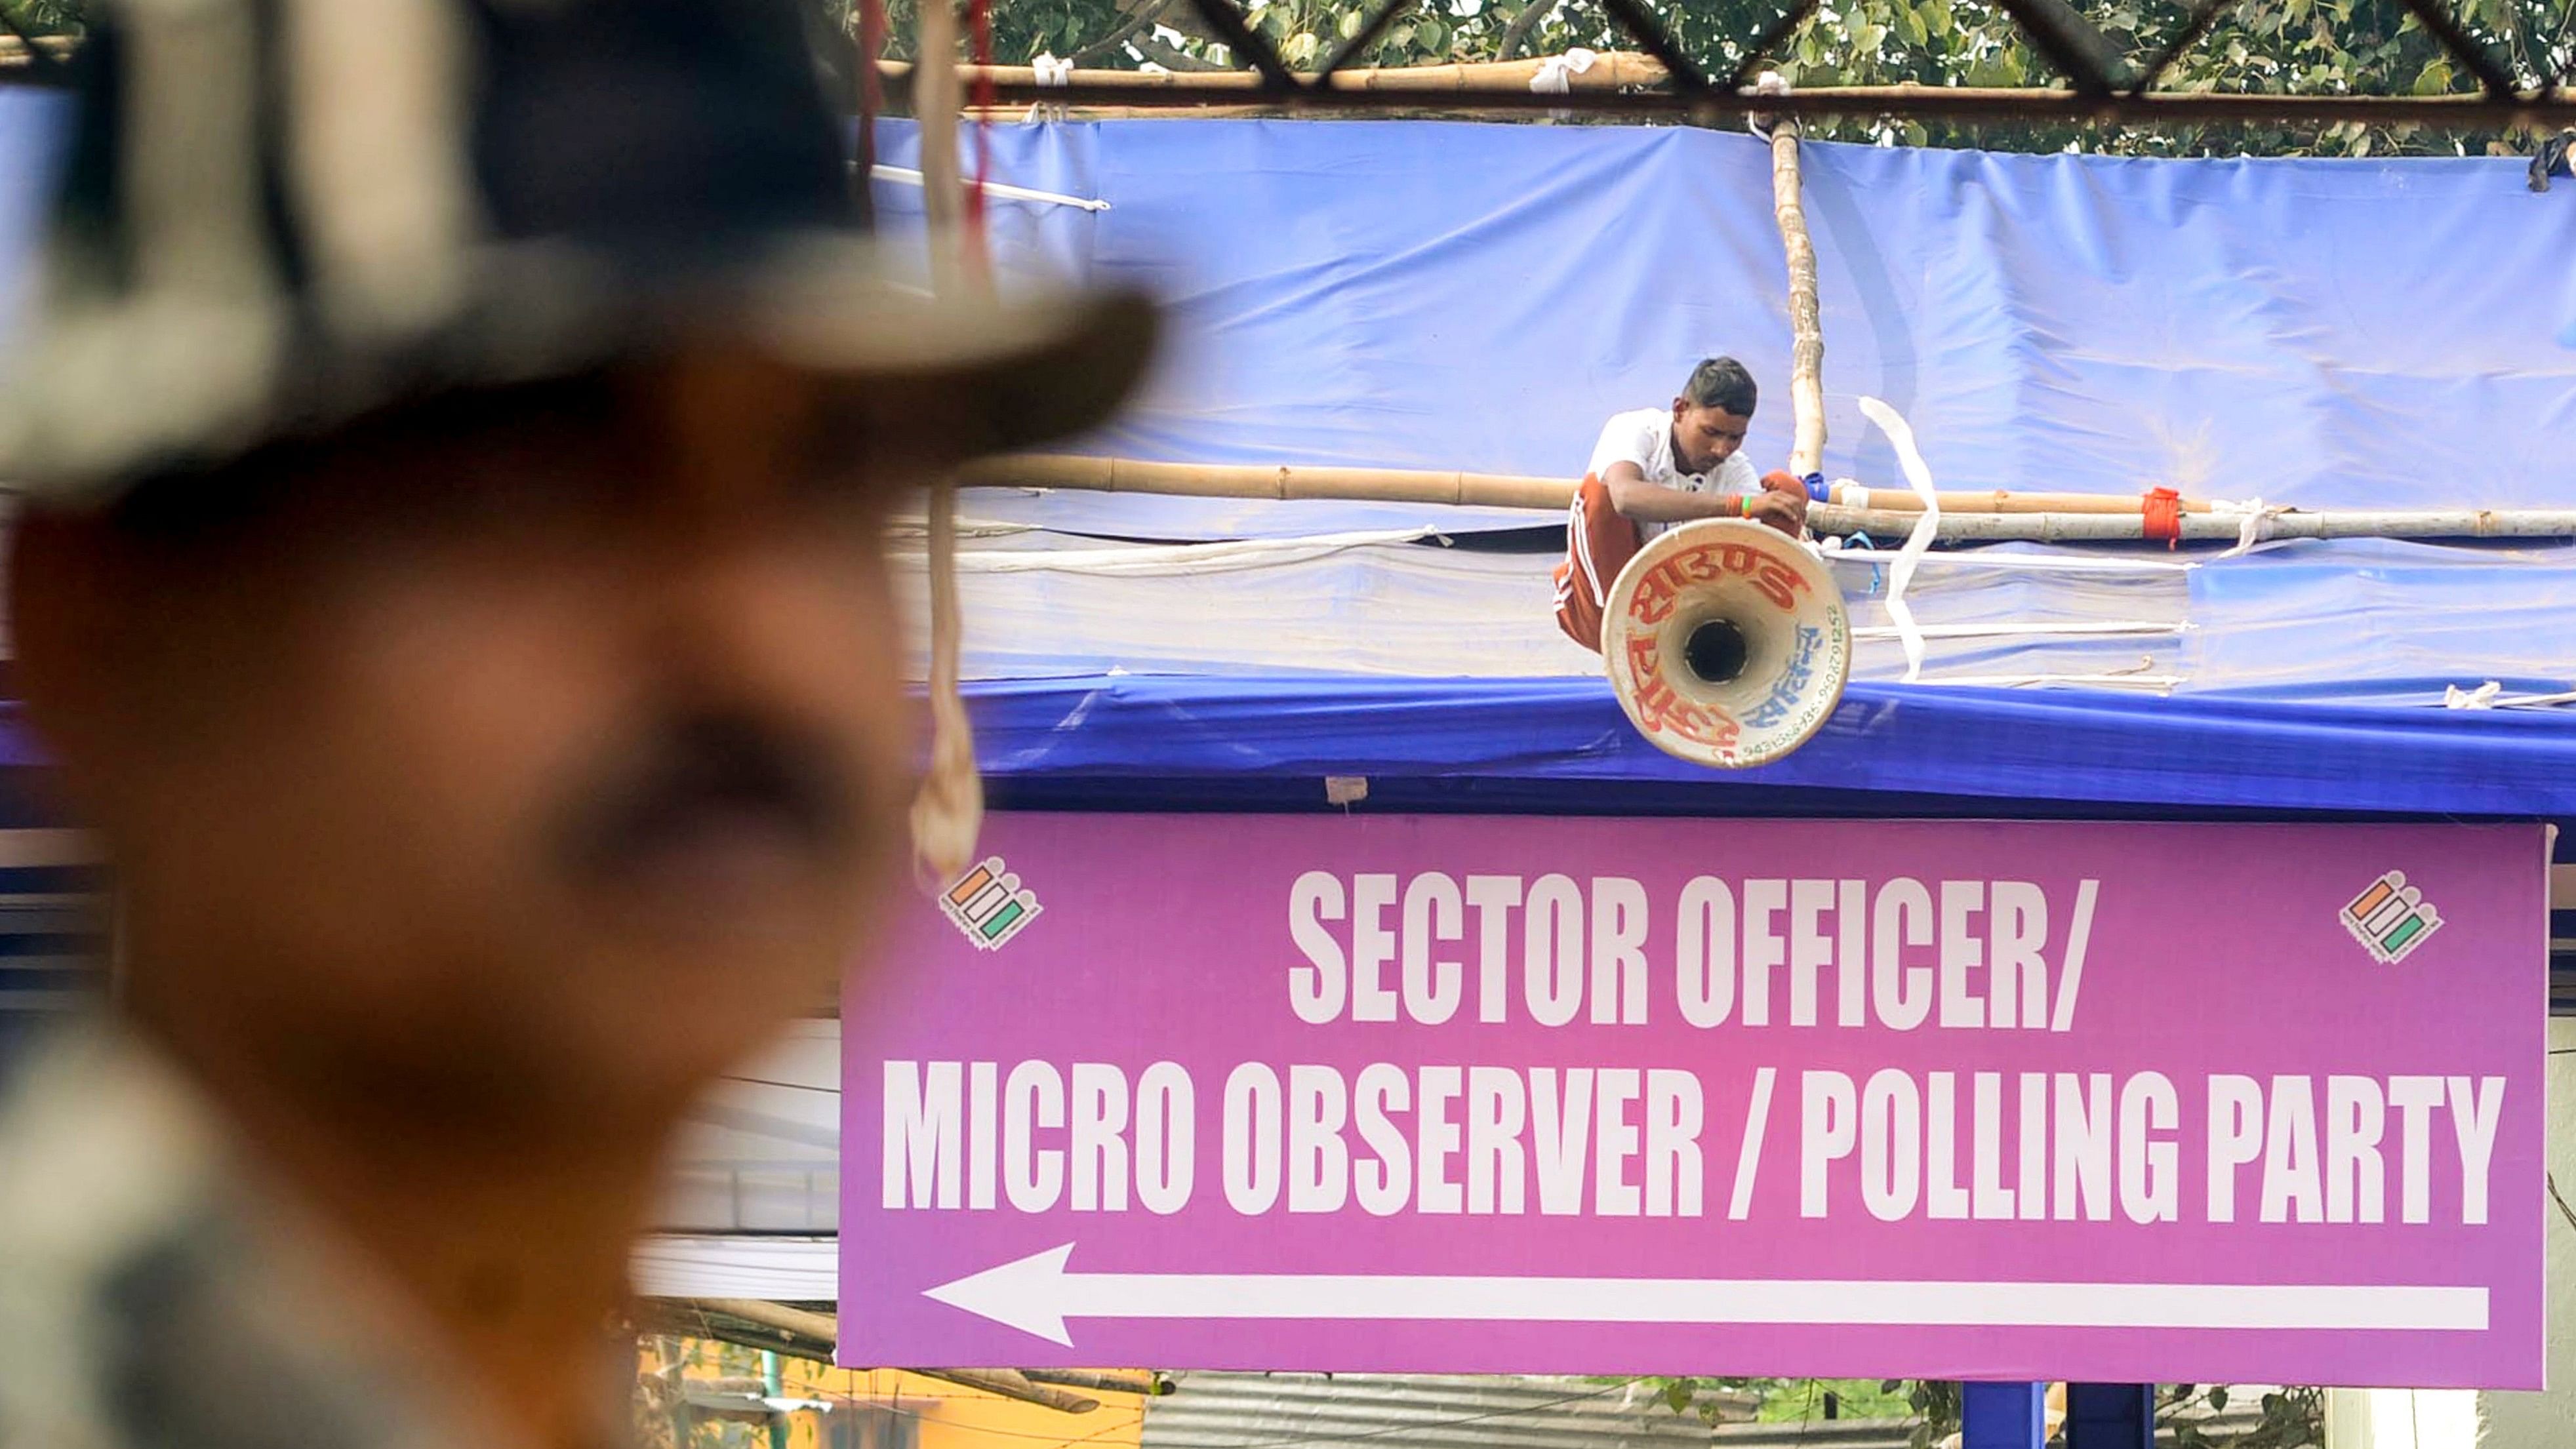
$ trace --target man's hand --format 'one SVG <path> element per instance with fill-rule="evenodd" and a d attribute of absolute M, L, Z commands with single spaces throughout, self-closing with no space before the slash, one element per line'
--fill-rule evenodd
<path fill-rule="evenodd" d="M 1750 496 L 1744 505 L 1746 517 L 1773 527 L 1794 538 L 1803 536 L 1809 499 L 1804 487 L 1792 481 L 1789 489 L 1770 485 L 1762 492 Z M 1786 478 L 1784 474 L 1773 474 L 1771 478 Z"/>

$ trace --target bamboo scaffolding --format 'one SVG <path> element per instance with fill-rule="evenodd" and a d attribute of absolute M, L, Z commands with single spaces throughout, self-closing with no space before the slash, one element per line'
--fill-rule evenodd
<path fill-rule="evenodd" d="M 2256 522 L 2254 536 L 2261 540 L 2363 538 L 2409 539 L 2576 538 L 2576 509 L 2419 510 L 2267 510 Z M 2020 541 L 2054 543 L 2137 541 L 2150 538 L 2142 515 L 2053 512 L 1951 514 L 1945 504 L 1934 537 L 1944 543 Z M 1875 538 L 1904 537 L 1922 516 L 1919 512 L 1820 505 L 1809 510 L 1808 526 L 1820 534 L 1866 533 Z M 2243 515 L 2205 512 L 2183 514 L 2178 521 L 2179 538 L 2186 542 L 2238 541 L 2245 533 Z"/>
<path fill-rule="evenodd" d="M 2137 516 L 2142 511 L 2139 497 L 2084 493 L 1941 490 L 1935 495 L 1943 512 L 1995 514 L 2070 513 Z M 1905 489 L 1869 489 L 1850 480 L 1838 480 L 1831 485 L 1831 502 L 1841 506 L 1894 513 L 1920 513 L 1924 507 L 1920 497 Z M 2177 505 L 2185 513 L 2210 513 L 2214 506 L 2209 500 L 2184 498 Z"/>
<path fill-rule="evenodd" d="M 1080 456 L 1031 454 L 982 459 L 959 476 L 961 486 L 1031 488 L 1248 499 L 1407 503 L 1561 513 L 1572 497 L 1574 483 L 1564 478 L 1380 468 L 1178 464 Z M 2118 495 L 1942 491 L 1936 538 L 1944 542 L 2028 541 L 2091 542 L 2149 539 L 2140 499 Z M 2576 538 L 2576 509 L 2422 510 L 2267 510 L 2255 528 L 2264 538 Z M 1907 535 L 1922 516 L 1920 500 L 1899 490 L 1865 490 L 1838 483 L 1838 502 L 1811 507 L 1808 524 L 1819 534 Z M 2183 541 L 2237 541 L 2246 526 L 2243 511 L 2224 511 L 2209 500 L 2184 499 L 2177 524 Z M 1857 508 L 1846 500 L 1864 496 L 1871 506 Z"/>
<path fill-rule="evenodd" d="M 1771 140 L 1775 220 L 1783 241 L 1788 280 L 1788 306 L 1793 335 L 1791 369 L 1794 433 L 1790 472 L 1803 479 L 1821 470 L 1826 431 L 1821 373 L 1823 354 L 1815 256 L 1804 217 L 1799 152 L 1799 129 L 1796 121 L 1784 118 L 1774 121 Z"/>
<path fill-rule="evenodd" d="M 689 1334 L 720 1326 L 694 1321 L 704 1315 L 735 1320 L 777 1336 L 801 1356 L 812 1354 L 827 1364 L 837 1340 L 837 1317 L 768 1301 L 737 1299 L 675 1299 L 656 1316 L 657 1323 Z M 1071 1414 L 1085 1414 L 1099 1409 L 1099 1400 L 1063 1387 L 1036 1382 L 1017 1371 L 996 1369 L 907 1369 L 903 1371 Z M 766 1340 L 751 1346 L 773 1347 Z"/>
<path fill-rule="evenodd" d="M 1558 477 L 1352 467 L 1180 464 L 1069 455 L 1022 454 L 990 458 L 970 465 L 958 480 L 965 486 L 1059 488 L 1090 491 L 1258 499 L 1319 499 L 1561 511 L 1570 503 L 1576 482 Z M 1940 492 L 1941 509 L 1963 513 L 2093 513 L 2138 517 L 2139 499 L 2113 495 L 1963 491 Z M 1922 503 L 1911 492 L 1864 489 L 1846 482 L 1836 484 L 1836 502 L 1887 512 L 1919 512 Z M 2208 512 L 2212 506 L 2204 500 L 2184 500 L 2185 512 Z"/>
<path fill-rule="evenodd" d="M 1559 56 L 1516 60 L 1338 70 L 1321 81 L 1331 91 L 1454 95 L 1498 91 L 1529 92 L 1532 81 Z M 1264 90 L 1266 79 L 1254 71 L 1143 72 L 1078 67 L 1069 74 L 1072 86 L 1103 82 L 1184 95 L 1240 95 Z M 1668 78 L 1664 66 L 1646 53 L 1600 52 L 1586 70 L 1563 72 L 1571 92 L 1604 92 L 1663 83 Z M 954 70 L 966 89 L 985 79 L 1000 87 L 1021 86 L 1043 89 L 1034 67 L 959 63 Z M 911 61 L 880 60 L 880 75 L 895 86 L 910 85 L 915 68 Z"/>
<path fill-rule="evenodd" d="M 1563 478 L 1345 467 L 1174 464 L 1066 455 L 1009 455 L 972 463 L 958 478 L 966 486 L 1036 487 L 1185 496 L 1392 502 L 1516 508 L 1561 512 L 1570 504 L 1575 484 Z"/>
<path fill-rule="evenodd" d="M 1686 93 L 1646 82 L 1568 74 L 1570 93 L 1531 92 L 1525 80 L 1457 76 L 1418 88 L 1392 80 L 1352 84 L 1339 71 L 1322 85 L 1269 86 L 1253 71 L 1151 73 L 1078 69 L 1063 86 L 998 78 L 1019 68 L 995 67 L 994 108 L 1039 105 L 1085 111 L 1111 107 L 1171 109 L 1258 95 L 1264 109 L 1388 111 L 1414 105 L 1426 110 L 1689 119 L 1706 125 L 1759 113 L 1790 117 L 1857 116 L 1964 122 L 1993 121 L 2152 127 L 2204 123 L 2416 125 L 2448 131 L 2576 126 L 2576 90 L 2550 89 L 2496 96 L 2484 93 L 2428 96 L 2284 94 L 2182 91 L 2085 95 L 2063 88 L 1900 85 L 1809 88 L 1778 97 L 1714 89 Z M 890 95 L 908 97 L 913 81 L 909 70 L 885 76 Z"/>

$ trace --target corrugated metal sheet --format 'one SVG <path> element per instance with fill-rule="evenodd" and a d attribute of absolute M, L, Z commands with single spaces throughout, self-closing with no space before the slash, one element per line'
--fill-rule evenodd
<path fill-rule="evenodd" d="M 1694 1415 L 1675 1415 L 1644 1388 L 1566 1377 L 1263 1374 L 1202 1372 L 1172 1375 L 1176 1392 L 1147 1402 L 1142 1449 L 1417 1449 L 1711 1449 L 1906 1449 L 1914 1425 L 1904 1419 L 1853 1419 L 1707 1425 Z M 2221 1442 L 2258 1426 L 2261 1386 L 2244 1386 L 2220 1416 L 2198 1408 L 2187 1417 Z M 2171 1446 L 2176 1439 L 2169 1426 L 2158 1433 L 2159 1444 Z"/>
<path fill-rule="evenodd" d="M 0 1062 L 51 1019 L 95 999 L 101 982 L 99 966 L 104 946 L 101 889 L 95 847 L 86 836 L 59 829 L 0 829 Z"/>
<path fill-rule="evenodd" d="M 1433 1449 L 1709 1449 L 1712 1431 L 1694 1415 L 1675 1415 L 1643 1388 L 1579 1378 L 1398 1375 L 1275 1375 L 1202 1372 L 1174 1375 L 1176 1392 L 1149 1402 L 1142 1433 L 1143 1449 L 1328 1449 L 1334 1445 L 1415 1446 Z"/>

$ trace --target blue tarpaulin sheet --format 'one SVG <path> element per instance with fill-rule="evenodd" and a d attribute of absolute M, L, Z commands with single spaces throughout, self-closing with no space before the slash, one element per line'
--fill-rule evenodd
<path fill-rule="evenodd" d="M 1819 735 L 1786 759 L 1746 772 L 1714 772 L 1664 756 L 1631 729 L 1604 682 L 1593 680 L 1127 677 L 988 683 L 970 688 L 980 761 L 1002 804 L 1124 809 L 1321 808 L 1324 776 L 1365 777 L 1372 806 L 1597 813 L 1755 813 L 2188 814 L 2231 811 L 2576 817 L 2576 734 L 2557 715 L 2128 698 L 2080 691 L 1932 690 L 1856 682 Z"/>
<path fill-rule="evenodd" d="M 2531 193 L 2516 158 L 2159 161 L 1812 144 L 1802 147 L 1805 208 L 1819 263 L 1831 473 L 1901 488 L 1892 456 L 1855 401 L 1875 395 L 1907 417 L 1941 486 L 2136 494 L 2148 486 L 2314 507 L 2576 506 L 2576 186 Z M 1108 201 L 1106 212 L 1012 202 L 994 207 L 995 251 L 1005 268 L 1143 285 L 1175 305 L 1177 342 L 1145 403 L 1090 446 L 1118 456 L 1197 462 L 1350 464 L 1577 476 L 1608 413 L 1667 402 L 1701 355 L 1734 353 L 1769 387 L 1747 451 L 1765 469 L 1785 462 L 1790 430 L 1785 263 L 1772 212 L 1769 150 L 1746 134 L 1695 129 L 1332 121 L 1143 121 L 990 127 L 994 180 Z M 1370 526 L 1382 509 L 1057 496 L 1045 515 L 1110 532 L 1196 534 Z M 911 160 L 911 128 L 893 125 L 886 160 Z M 918 206 L 918 191 L 880 188 L 896 216 Z"/>
<path fill-rule="evenodd" d="M 2124 493 L 2167 482 L 2190 493 L 2317 506 L 2576 506 L 2576 187 L 2529 193 L 2518 160 L 2137 161 L 1811 145 L 1803 153 L 1824 305 L 1831 472 L 1893 485 L 1893 461 L 1854 403 L 1877 395 L 1909 417 L 1943 486 Z M 2306 544 L 2192 574 L 2183 660 L 2197 697 L 1857 685 L 1818 741 L 1767 770 L 1717 777 L 1663 758 L 1631 733 L 1600 680 L 1178 674 L 978 683 L 982 757 L 1004 801 L 1151 806 L 1306 801 L 1321 774 L 1369 775 L 1373 797 L 1490 808 L 1807 809 L 1985 798 L 2021 809 L 2323 810 L 2576 817 L 2576 723 L 2563 715 L 2335 703 L 2416 696 L 2469 667 L 2522 691 L 2568 687 L 2569 552 Z M 1766 151 L 1744 135 L 1684 129 L 1350 122 L 1150 121 L 994 127 L 995 180 L 1109 201 L 1110 210 L 997 203 L 992 242 L 1005 284 L 1034 273 L 1147 286 L 1174 307 L 1174 343 L 1137 411 L 1083 447 L 1122 456 L 1206 462 L 1369 464 L 1572 476 L 1606 413 L 1664 402 L 1698 356 L 1734 352 L 1770 387 L 1749 446 L 1765 467 L 1786 454 L 1788 326 Z M 1435 522 L 1458 531 L 1530 520 L 1406 507 L 992 493 L 974 511 L 1073 531 L 1142 538 L 1240 537 Z M 55 140 L 56 102 L 0 91 L 0 146 L 36 158 Z M 25 256 L 37 164 L 0 173 L 0 247 Z M 883 160 L 910 161 L 910 128 L 888 124 Z M 880 187 L 898 231 L 919 193 Z"/>

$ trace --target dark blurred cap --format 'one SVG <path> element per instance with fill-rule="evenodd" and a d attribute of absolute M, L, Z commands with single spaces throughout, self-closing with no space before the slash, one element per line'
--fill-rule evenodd
<path fill-rule="evenodd" d="M 1153 313 L 1140 298 L 1105 293 L 931 298 L 854 228 L 844 135 L 823 101 L 797 0 L 110 0 L 93 4 L 70 155 L 35 314 L 0 383 L 0 476 L 23 494 L 62 502 L 103 501 L 152 473 L 218 463 L 279 436 L 323 432 L 367 413 L 458 387 L 544 380 L 714 337 L 755 345 L 863 392 L 938 399 L 936 409 L 906 412 L 958 456 L 1025 446 L 1099 423 L 1133 386 L 1152 344 Z"/>

